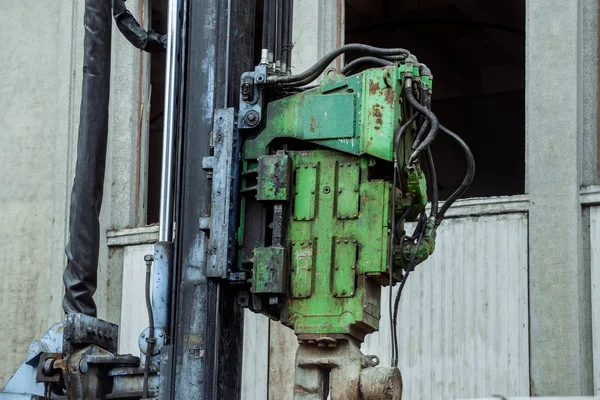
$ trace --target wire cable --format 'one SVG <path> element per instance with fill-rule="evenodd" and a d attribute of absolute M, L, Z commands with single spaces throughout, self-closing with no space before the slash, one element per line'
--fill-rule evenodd
<path fill-rule="evenodd" d="M 371 67 L 384 67 L 389 66 L 393 64 L 392 62 L 381 58 L 369 56 L 365 56 L 356 59 L 348 63 L 340 72 L 342 74 L 347 76 L 358 72 L 360 68 L 367 66 Z"/>
<path fill-rule="evenodd" d="M 362 44 L 347 44 L 336 49 L 327 54 L 311 67 L 307 70 L 297 75 L 283 76 L 271 76 L 267 78 L 267 85 L 292 86 L 297 86 L 306 84 L 311 82 L 319 76 L 332 61 L 342 54 L 353 51 L 381 57 L 391 61 L 402 61 L 411 54 L 408 50 L 400 48 L 380 48 Z"/>
<path fill-rule="evenodd" d="M 467 166 L 467 172 L 459 188 L 446 199 L 440 209 L 436 221 L 436 227 L 440 224 L 443 219 L 446 212 L 450 206 L 468 190 L 474 178 L 475 170 L 475 162 L 473 154 L 468 146 L 459 136 L 442 125 L 440 125 L 440 130 L 454 139 L 462 149 L 465 155 Z"/>

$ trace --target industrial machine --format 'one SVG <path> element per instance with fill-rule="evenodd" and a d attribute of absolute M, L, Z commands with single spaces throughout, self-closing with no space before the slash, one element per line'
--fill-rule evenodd
<path fill-rule="evenodd" d="M 139 335 L 141 357 L 117 354 L 118 327 L 97 318 L 92 297 L 97 266 L 97 222 L 99 208 L 88 207 L 101 191 L 105 145 L 95 145 L 86 129 L 106 132 L 106 127 L 90 124 L 94 112 L 107 113 L 106 80 L 86 86 L 86 79 L 99 79 L 109 68 L 93 57 L 102 51 L 111 8 L 106 1 L 86 0 L 86 55 L 93 77 L 85 77 L 78 155 L 91 154 L 99 168 L 78 162 L 77 176 L 101 177 L 91 182 L 76 179 L 73 191 L 71 232 L 66 273 L 65 319 L 32 345 L 27 359 L 0 394 L 0 399 L 27 398 L 109 399 L 233 399 L 239 397 L 241 309 L 245 307 L 292 327 L 298 338 L 294 387 L 295 399 L 401 399 L 402 388 L 395 331 L 399 298 L 410 272 L 433 253 L 437 229 L 450 205 L 467 190 L 475 172 L 472 152 L 458 136 L 440 124 L 430 107 L 434 80 L 431 71 L 406 49 L 347 44 L 328 54 L 307 71 L 291 73 L 291 1 L 265 0 L 260 62 L 251 69 L 253 41 L 229 42 L 231 32 L 254 32 L 254 2 L 196 1 L 171 1 L 168 37 L 143 31 L 119 0 L 111 6 L 119 28 L 134 45 L 148 51 L 167 51 L 167 67 L 160 234 L 154 255 L 147 255 L 147 298 L 150 326 Z M 450 135 L 465 152 L 468 171 L 461 186 L 440 206 L 431 147 L 438 133 Z M 391 366 L 380 366 L 377 355 L 362 355 L 360 345 L 366 335 L 379 329 L 382 286 L 401 284 L 396 300 L 389 298 L 393 342 Z M 339 71 L 329 65 L 343 54 L 356 57 Z M 205 68 L 202 56 L 217 66 L 225 62 L 225 70 Z M 411 233 L 405 230 L 405 222 L 413 222 Z"/>

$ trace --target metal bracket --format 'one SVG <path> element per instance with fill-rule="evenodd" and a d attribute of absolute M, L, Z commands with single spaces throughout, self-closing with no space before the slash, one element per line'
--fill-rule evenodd
<path fill-rule="evenodd" d="M 246 72 L 242 74 L 240 88 L 240 102 L 238 118 L 238 129 L 249 129 L 254 128 L 259 125 L 262 119 L 263 93 L 263 87 L 267 77 L 266 65 L 257 65 L 254 72 Z"/>
<path fill-rule="evenodd" d="M 227 279 L 227 273 L 234 255 L 235 248 L 234 244 L 235 232 L 237 221 L 237 188 L 239 176 L 239 157 L 238 135 L 235 129 L 234 108 L 215 110 L 213 134 L 214 156 L 203 159 L 203 166 L 207 169 L 212 168 L 213 173 L 212 182 L 212 199 L 210 220 L 201 220 L 201 229 L 206 230 L 210 229 L 210 237 L 208 251 L 208 260 L 207 277 Z"/>

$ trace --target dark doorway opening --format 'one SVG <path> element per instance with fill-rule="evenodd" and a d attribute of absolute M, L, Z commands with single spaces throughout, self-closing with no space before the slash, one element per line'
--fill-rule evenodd
<path fill-rule="evenodd" d="M 443 124 L 460 135 L 470 146 L 476 158 L 477 172 L 467 197 L 476 197 L 523 194 L 525 186 L 525 0 L 346 0 L 345 43 L 364 43 L 382 47 L 406 47 L 433 71 L 434 76 L 433 109 Z M 432 147 L 437 167 L 441 199 L 445 198 L 456 189 L 464 175 L 465 170 L 461 151 L 441 134 Z"/>

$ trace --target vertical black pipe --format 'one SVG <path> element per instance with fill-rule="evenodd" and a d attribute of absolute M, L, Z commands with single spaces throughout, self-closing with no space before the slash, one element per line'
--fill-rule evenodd
<path fill-rule="evenodd" d="M 283 19 L 282 21 L 283 13 L 283 0 L 277 0 L 276 21 L 276 33 L 275 38 L 276 36 L 275 51 L 275 59 L 276 69 L 279 70 L 281 66 L 282 47 L 283 33 Z"/>
<path fill-rule="evenodd" d="M 99 216 L 102 202 L 107 148 L 109 105 L 111 52 L 111 0 L 85 0 L 84 23 L 85 28 L 82 93 L 75 176 L 71 195 L 70 214 L 70 238 L 66 248 L 67 264 L 63 277 L 66 291 L 63 301 L 63 308 L 66 313 L 82 313 L 96 317 L 97 311 L 93 296 L 97 286 L 97 277 L 100 235 Z"/>
<path fill-rule="evenodd" d="M 286 61 L 287 71 L 291 72 L 292 64 L 291 66 L 292 58 L 292 53 L 293 41 L 292 43 L 293 35 L 293 8 L 294 0 L 289 0 L 288 9 L 287 33 L 285 40 L 285 45 L 287 49 Z"/>
<path fill-rule="evenodd" d="M 268 49 L 268 32 L 270 20 L 269 17 L 270 4 L 270 0 L 264 0 L 263 13 L 262 37 L 261 44 L 261 49 Z"/>
<path fill-rule="evenodd" d="M 290 1 L 283 1 L 282 17 L 282 21 L 281 58 L 281 70 L 282 74 L 287 72 L 287 65 L 288 43 L 288 38 L 290 26 L 289 23 Z"/>
<path fill-rule="evenodd" d="M 273 63 L 274 61 L 275 46 L 276 26 L 276 16 L 277 0 L 271 0 L 269 10 L 268 42 L 268 59 L 269 63 Z"/>

